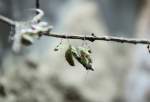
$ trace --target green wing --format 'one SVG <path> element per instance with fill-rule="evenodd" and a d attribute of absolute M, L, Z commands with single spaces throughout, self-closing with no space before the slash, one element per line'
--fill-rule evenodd
<path fill-rule="evenodd" d="M 76 47 L 76 53 L 73 53 L 73 55 L 79 63 L 83 65 L 86 69 L 86 70 L 90 70 L 94 71 L 94 68 L 93 70 L 91 63 L 92 65 L 92 60 L 90 56 L 90 54 L 87 49 L 82 47 L 78 47 L 77 49 Z"/>
<path fill-rule="evenodd" d="M 69 47 L 65 53 L 65 55 L 66 61 L 70 64 L 68 65 L 75 66 L 75 64 L 73 58 L 72 49 L 70 45 Z"/>

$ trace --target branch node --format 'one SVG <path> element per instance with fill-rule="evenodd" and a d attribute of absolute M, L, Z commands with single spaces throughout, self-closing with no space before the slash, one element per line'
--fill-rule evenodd
<path fill-rule="evenodd" d="M 95 40 L 96 39 L 92 37 L 88 39 L 89 41 L 94 42 Z"/>

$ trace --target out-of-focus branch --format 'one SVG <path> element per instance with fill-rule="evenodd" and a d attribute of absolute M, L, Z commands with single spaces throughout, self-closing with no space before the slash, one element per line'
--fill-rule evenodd
<path fill-rule="evenodd" d="M 0 16 L 0 21 L 4 22 L 11 25 L 16 25 L 15 21 L 12 20 L 8 18 L 1 15 Z"/>
<path fill-rule="evenodd" d="M 99 37 L 94 35 L 93 33 L 91 36 L 72 35 L 64 34 L 55 33 L 49 32 L 51 33 L 45 33 L 41 35 L 43 35 L 53 37 L 59 38 L 70 39 L 77 39 L 84 40 L 88 40 L 92 42 L 96 40 L 110 41 L 119 43 L 123 43 L 136 44 L 148 44 L 148 45 L 150 44 L 150 40 L 142 39 L 132 39 L 120 37 L 106 36 L 99 36 Z M 7 23 L 11 25 L 16 25 L 16 22 L 8 18 L 1 15 L 0 16 L 0 21 L 6 22 Z"/>
<path fill-rule="evenodd" d="M 40 8 L 40 4 L 39 0 L 36 0 L 36 9 L 39 9 Z"/>
<path fill-rule="evenodd" d="M 40 2 L 41 1 L 37 0 L 35 2 L 35 8 L 38 9 L 40 8 Z M 38 12 L 35 13 L 38 14 Z"/>

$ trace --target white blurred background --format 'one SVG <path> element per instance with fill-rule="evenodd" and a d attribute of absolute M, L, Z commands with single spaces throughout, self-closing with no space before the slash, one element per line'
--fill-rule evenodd
<path fill-rule="evenodd" d="M 35 44 L 22 50 L 20 54 L 14 54 L 11 50 L 11 42 L 8 42 L 8 37 L 11 30 L 11 26 L 3 22 L 0 22 L 0 64 L 1 68 L 0 73 L 0 102 L 72 102 L 150 102 L 150 63 L 149 65 L 150 56 L 145 45 L 134 45 L 113 43 L 111 42 L 96 41 L 92 43 L 87 41 L 88 45 L 92 50 L 93 65 L 95 72 L 87 71 L 77 61 L 75 67 L 69 66 L 65 59 L 64 54 L 68 46 L 68 41 L 64 40 L 57 53 L 53 50 L 59 43 L 61 39 L 59 39 L 48 37 L 43 37 L 39 40 L 35 42 Z M 133 38 L 149 38 L 149 26 L 150 22 L 149 18 L 150 14 L 150 0 L 40 0 L 40 7 L 45 13 L 44 20 L 50 23 L 49 24 L 54 26 L 53 32 L 62 33 L 72 34 L 89 35 L 93 33 L 97 36 L 115 36 Z M 33 17 L 33 12 L 27 10 L 31 8 L 35 8 L 35 0 L 0 0 L 0 14 L 17 21 L 26 21 Z M 69 40 L 72 45 L 76 46 L 80 46 L 85 42 L 78 40 Z"/>

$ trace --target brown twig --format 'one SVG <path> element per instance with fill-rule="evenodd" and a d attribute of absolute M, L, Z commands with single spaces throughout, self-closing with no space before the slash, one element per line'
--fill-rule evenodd
<path fill-rule="evenodd" d="M 98 36 L 100 37 L 96 36 L 92 36 L 95 35 L 93 34 L 90 36 L 88 36 L 84 37 L 86 36 L 77 35 L 73 35 L 61 34 L 61 35 L 57 33 L 45 33 L 41 35 L 43 35 L 57 38 L 72 39 L 73 39 L 88 40 L 92 42 L 96 40 L 110 41 L 115 42 L 122 43 L 137 44 L 150 44 L 150 40 L 144 39 L 132 39 L 120 37 L 105 36 Z M 16 25 L 16 22 L 8 18 L 1 15 L 0 16 L 0 20 L 7 23 L 11 25 Z"/>
<path fill-rule="evenodd" d="M 72 39 L 73 39 L 88 40 L 92 42 L 96 40 L 110 41 L 115 42 L 122 43 L 137 44 L 150 44 L 150 40 L 142 39 L 132 39 L 120 37 L 105 36 L 98 36 L 100 37 L 96 36 L 97 37 L 92 36 L 88 36 L 84 37 L 86 36 L 76 35 L 69 35 L 65 34 L 61 35 L 57 33 L 46 33 L 43 35 L 47 36 L 56 37 L 57 38 Z"/>

